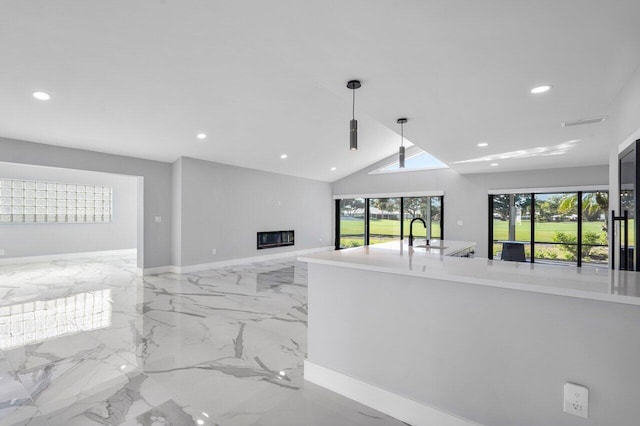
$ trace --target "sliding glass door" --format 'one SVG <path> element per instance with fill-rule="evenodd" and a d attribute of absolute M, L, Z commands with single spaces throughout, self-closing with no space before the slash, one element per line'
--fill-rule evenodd
<path fill-rule="evenodd" d="M 369 244 L 374 244 L 381 243 L 393 240 L 400 239 L 401 231 L 401 198 L 373 198 L 369 200 Z"/>
<path fill-rule="evenodd" d="M 336 200 L 336 249 L 347 248 L 398 240 L 408 236 L 410 222 L 415 218 L 422 218 L 428 225 L 427 229 L 420 223 L 414 225 L 414 236 L 443 239 L 443 196 L 424 196 L 420 197 L 357 198 Z"/>
<path fill-rule="evenodd" d="M 363 246 L 365 243 L 365 200 L 361 198 L 355 199 L 346 199 L 337 201 L 337 209 L 339 213 L 337 216 L 337 224 L 339 233 L 336 246 L 343 248 Z"/>
<path fill-rule="evenodd" d="M 418 218 L 422 218 L 428 224 L 430 207 L 429 202 L 429 197 L 412 197 L 410 198 L 404 198 L 403 203 L 403 215 L 404 219 L 403 230 L 403 236 L 407 238 L 410 234 L 410 224 L 413 219 Z M 420 223 L 416 223 L 414 226 L 414 236 L 419 237 L 426 238 L 427 234 L 427 229 Z M 435 199 L 440 197 L 431 197 Z"/>

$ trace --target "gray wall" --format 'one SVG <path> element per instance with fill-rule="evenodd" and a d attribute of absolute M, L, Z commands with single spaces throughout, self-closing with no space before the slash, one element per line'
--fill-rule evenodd
<path fill-rule="evenodd" d="M 144 227 L 138 225 L 138 266 L 148 268 L 169 265 L 171 261 L 171 191 L 172 177 L 171 164 L 135 158 L 41 144 L 4 138 L 0 138 L 0 161 L 5 162 L 37 165 L 139 176 L 144 178 L 144 195 L 138 199 L 143 201 Z M 154 216 L 162 216 L 162 222 L 156 224 Z"/>
<path fill-rule="evenodd" d="M 177 183 L 180 188 L 174 191 L 181 198 L 180 229 L 174 232 L 174 247 L 173 253 L 181 253 L 181 259 L 173 257 L 178 266 L 186 266 L 239 258 L 256 256 L 332 245 L 332 216 L 331 185 L 328 183 L 183 157 L 174 164 L 174 187 Z M 258 231 L 295 230 L 295 246 L 256 250 L 256 235 Z M 215 247 L 217 255 L 211 254 Z"/>
<path fill-rule="evenodd" d="M 182 158 L 180 158 L 172 164 L 172 234 L 171 257 L 171 265 L 182 265 L 182 210 L 183 206 L 182 189 Z"/>
<path fill-rule="evenodd" d="M 472 241 L 477 242 L 476 251 L 477 257 L 487 257 L 488 231 L 488 189 L 495 189 L 603 185 L 608 185 L 608 165 L 597 166 L 527 171 L 462 175 L 450 169 L 369 175 L 368 172 L 379 167 L 389 160 L 385 160 L 333 183 L 333 195 L 348 194 L 391 193 L 436 190 L 444 190 L 444 219 L 445 239 Z M 458 225 L 458 221 L 462 221 L 463 225 Z"/>
<path fill-rule="evenodd" d="M 5 258 L 28 256 L 47 255 L 136 248 L 137 238 L 137 179 L 129 176 L 9 163 L 0 163 L 0 178 L 8 178 L 32 180 L 42 180 L 53 182 L 112 186 L 113 190 L 113 213 L 112 222 L 100 224 L 89 223 L 77 224 L 66 224 L 50 223 L 1 225 L 0 230 L 0 249 L 5 250 Z"/>
<path fill-rule="evenodd" d="M 489 426 L 589 425 L 636 426 L 640 417 L 638 398 L 640 343 L 640 307 L 413 277 L 309 264 L 309 312 L 308 359 L 312 362 L 422 403 Z M 590 389 L 589 420 L 562 413 L 564 382 L 583 384 Z"/>

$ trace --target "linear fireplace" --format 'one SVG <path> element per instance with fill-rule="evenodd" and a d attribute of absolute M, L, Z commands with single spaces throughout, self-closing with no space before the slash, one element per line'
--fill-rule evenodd
<path fill-rule="evenodd" d="M 277 231 L 257 232 L 257 249 L 264 249 L 277 247 L 294 245 L 294 230 L 289 230 L 285 231 Z"/>

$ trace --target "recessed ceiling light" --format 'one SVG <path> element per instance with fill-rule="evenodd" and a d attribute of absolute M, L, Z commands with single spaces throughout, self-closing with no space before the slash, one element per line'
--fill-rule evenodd
<path fill-rule="evenodd" d="M 481 142 L 476 145 L 479 147 L 484 147 L 488 146 L 488 143 L 486 142 Z"/>
<path fill-rule="evenodd" d="M 48 93 L 39 91 L 33 92 L 33 97 L 39 100 L 49 100 L 51 97 Z"/>
<path fill-rule="evenodd" d="M 201 140 L 206 139 L 207 135 L 204 133 L 200 133 L 198 134 L 197 135 L 197 139 Z"/>
<path fill-rule="evenodd" d="M 279 157 L 282 159 L 286 159 L 288 157 L 287 154 L 283 154 Z"/>
<path fill-rule="evenodd" d="M 495 167 L 499 165 L 498 163 L 491 163 L 490 166 Z"/>
<path fill-rule="evenodd" d="M 553 87 L 549 85 L 543 85 L 533 88 L 532 88 L 530 92 L 533 94 L 538 94 L 543 93 L 548 91 Z"/>
<path fill-rule="evenodd" d="M 336 167 L 333 167 L 329 170 L 334 171 L 336 170 Z"/>

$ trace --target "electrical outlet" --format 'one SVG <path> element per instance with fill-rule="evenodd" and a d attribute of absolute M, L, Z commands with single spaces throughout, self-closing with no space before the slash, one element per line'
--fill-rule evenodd
<path fill-rule="evenodd" d="M 588 418 L 588 401 L 589 389 L 583 386 L 571 383 L 565 383 L 564 388 L 564 412 L 585 418 Z"/>
<path fill-rule="evenodd" d="M 5 250 L 0 250 L 0 256 L 4 256 L 5 254 Z"/>
<path fill-rule="evenodd" d="M 157 223 L 161 223 L 162 221 L 162 217 L 160 216 L 155 216 L 155 222 Z"/>
<path fill-rule="evenodd" d="M 216 255 L 217 253 L 217 249 L 213 248 L 212 251 L 212 255 Z"/>

